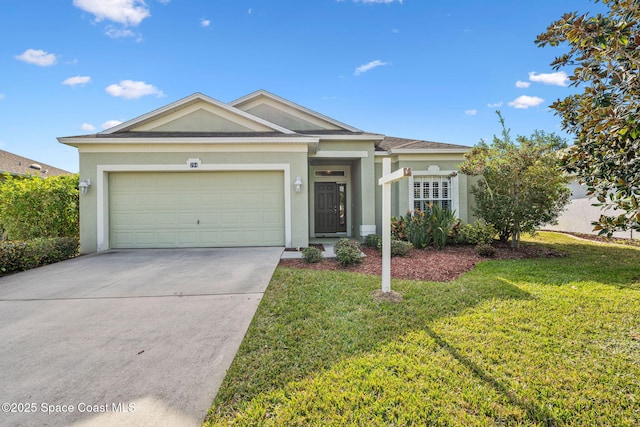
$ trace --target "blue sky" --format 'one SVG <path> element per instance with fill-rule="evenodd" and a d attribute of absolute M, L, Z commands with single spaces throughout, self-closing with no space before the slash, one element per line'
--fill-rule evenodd
<path fill-rule="evenodd" d="M 539 0 L 532 2 L 505 0 L 458 0 L 454 2 L 421 0 L 205 0 L 4 0 L 0 7 L 0 148 L 72 171 L 78 171 L 77 150 L 58 143 L 56 137 L 94 133 L 111 124 L 126 121 L 198 91 L 226 103 L 261 88 L 358 128 L 394 136 L 470 145 L 500 132 L 495 109 L 500 109 L 513 133 L 528 135 L 535 129 L 560 133 L 560 121 L 547 106 L 574 91 L 560 73 L 555 75 L 549 65 L 562 48 L 537 48 L 532 41 L 552 22 L 568 11 L 593 12 L 603 7 L 588 0 Z"/>

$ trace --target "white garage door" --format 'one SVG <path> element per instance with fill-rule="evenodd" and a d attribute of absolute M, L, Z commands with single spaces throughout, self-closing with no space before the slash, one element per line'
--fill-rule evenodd
<path fill-rule="evenodd" d="M 109 177 L 110 244 L 112 248 L 218 247 L 232 246 L 283 246 L 285 237 L 284 226 L 284 201 L 283 172 L 273 171 L 244 172 L 143 173 L 111 173 Z"/>

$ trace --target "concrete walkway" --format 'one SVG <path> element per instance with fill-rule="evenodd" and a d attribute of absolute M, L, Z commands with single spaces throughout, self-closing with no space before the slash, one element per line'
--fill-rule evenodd
<path fill-rule="evenodd" d="M 230 249 L 120 250 L 91 255 L 2 278 L 0 284 L 0 401 L 16 404 L 0 415 L 0 425 L 77 425 L 196 426 L 202 422 L 248 327 L 281 255 L 282 248 L 235 248 Z"/>

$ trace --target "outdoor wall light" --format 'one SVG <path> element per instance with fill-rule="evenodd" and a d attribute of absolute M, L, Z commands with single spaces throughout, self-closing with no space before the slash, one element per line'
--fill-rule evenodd
<path fill-rule="evenodd" d="M 85 180 L 82 180 L 79 184 L 78 188 L 79 188 L 81 194 L 86 194 L 91 184 L 90 178 Z"/>
<path fill-rule="evenodd" d="M 301 177 L 297 176 L 295 181 L 294 183 L 295 187 L 295 191 L 297 192 L 301 192 L 301 188 L 303 183 Z"/>

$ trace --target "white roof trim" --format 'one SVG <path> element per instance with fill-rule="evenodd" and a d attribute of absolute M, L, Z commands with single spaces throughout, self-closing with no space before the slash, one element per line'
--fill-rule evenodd
<path fill-rule="evenodd" d="M 97 145 L 108 144 L 118 145 L 119 144 L 142 144 L 146 145 L 159 144 L 172 144 L 176 145 L 189 144 L 292 144 L 318 144 L 318 138 L 301 136 L 299 137 L 289 137 L 281 139 L 274 137 L 171 137 L 155 138 L 151 137 L 141 138 L 132 137 L 126 138 L 101 138 L 89 137 L 85 138 L 71 137 L 61 137 L 56 139 L 61 143 L 76 147 L 81 144 Z"/>
<path fill-rule="evenodd" d="M 327 135 L 321 134 L 305 133 L 305 135 L 313 136 L 318 138 L 321 140 L 347 140 L 370 141 L 382 141 L 385 137 L 384 135 L 374 134 L 347 135 L 342 135 L 338 134 L 334 135 Z"/>
<path fill-rule="evenodd" d="M 444 149 L 392 149 L 388 151 L 376 151 L 374 156 L 386 156 L 398 154 L 463 154 L 469 151 L 472 148 L 459 149 L 449 148 Z"/>
<path fill-rule="evenodd" d="M 180 108 L 182 106 L 197 100 L 203 101 L 225 110 L 233 114 L 238 115 L 279 132 L 287 134 L 294 134 L 295 132 L 243 111 L 220 101 L 197 92 L 189 96 L 140 116 L 98 133 L 105 135 L 112 134 L 117 132 L 134 126 L 137 124 L 153 119 L 153 117 L 161 115 Z"/>
<path fill-rule="evenodd" d="M 265 90 L 261 89 L 229 103 L 233 107 L 259 97 L 260 96 L 264 96 L 310 115 L 344 129 L 353 132 L 362 132 L 362 130 L 353 127 L 344 123 L 295 103 L 284 98 L 280 97 Z"/>

